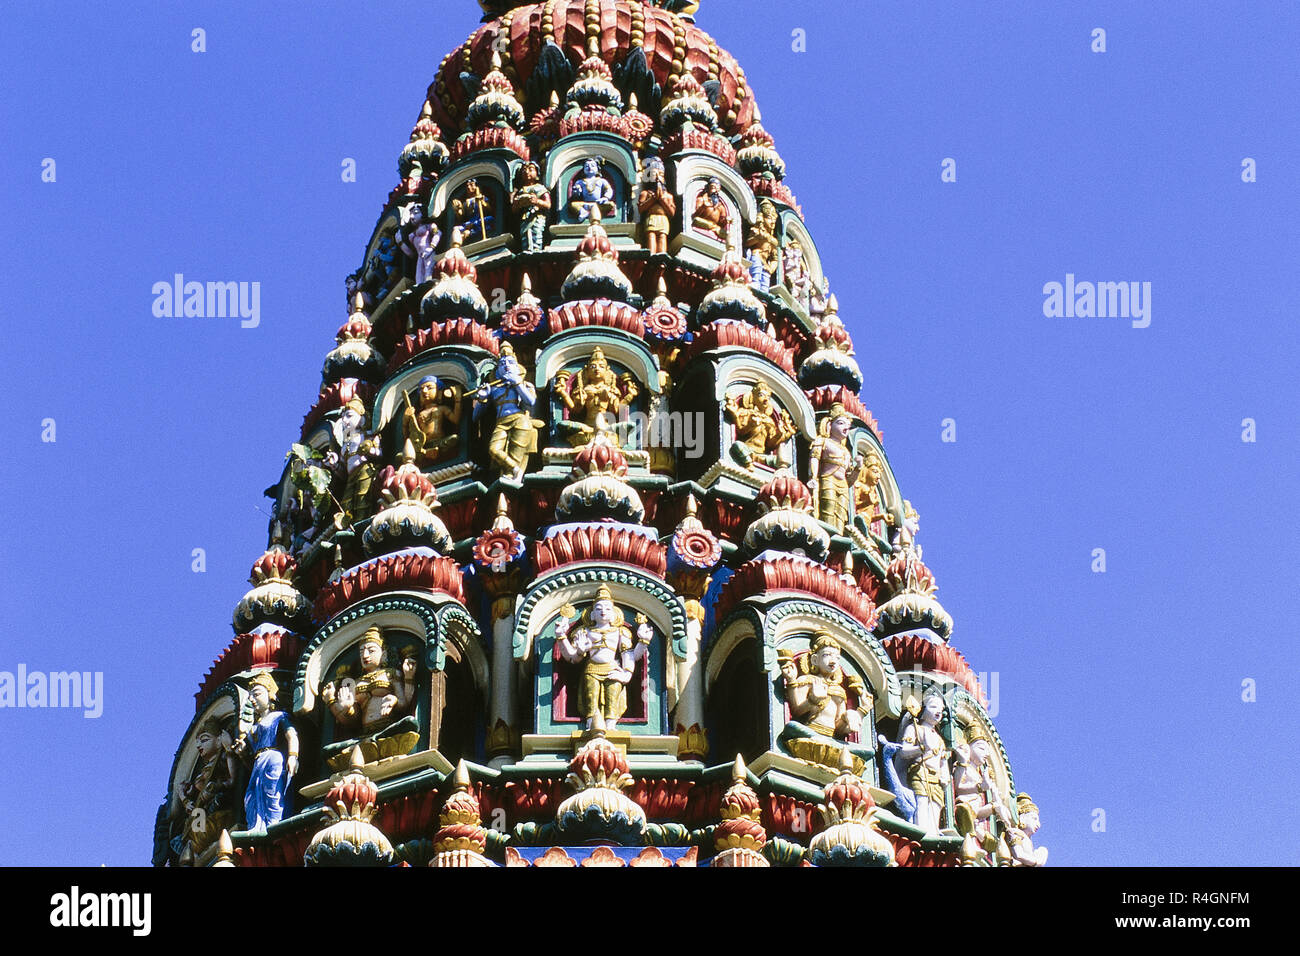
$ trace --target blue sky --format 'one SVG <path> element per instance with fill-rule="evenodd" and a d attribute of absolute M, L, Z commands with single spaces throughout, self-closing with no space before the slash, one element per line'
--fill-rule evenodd
<path fill-rule="evenodd" d="M 1297 843 L 1268 835 L 1291 827 L 1297 807 L 1291 744 L 1298 726 L 1290 694 L 1297 662 L 1297 271 L 1300 204 L 1294 51 L 1300 13 L 1292 3 L 855 3 L 704 0 L 697 21 L 744 65 L 849 324 L 896 477 L 921 514 L 921 543 L 956 625 L 952 641 L 978 671 L 998 673 L 998 723 L 1018 780 L 1043 809 L 1039 841 L 1059 864 L 1300 864 Z M 0 669 L 103 671 L 105 714 L 0 709 L 0 749 L 8 781 L 0 800 L 0 863 L 141 864 L 198 681 L 230 639 L 229 616 L 266 538 L 263 496 L 319 387 L 320 364 L 344 318 L 343 278 L 359 261 L 436 65 L 479 21 L 473 0 L 432 4 L 324 3 L 301 7 L 244 3 L 8 6 L 0 34 L 0 223 L 10 333 L 0 569 L 6 618 L 0 637 Z M 179 272 L 196 279 L 261 282 L 261 321 L 154 318 L 151 286 Z M 1151 282 L 1151 326 L 1137 330 L 1121 318 L 1045 318 L 1043 285 L 1078 280 Z M 207 30 L 207 53 L 190 52 L 192 28 Z M 343 158 L 357 160 L 357 183 L 340 181 Z M 206 549 L 207 572 L 191 572 L 191 549 Z M 957 182 L 941 182 L 940 162 L 956 159 Z M 957 442 L 939 440 L 944 418 L 957 421 Z M 1243 158 L 1257 161 L 1257 182 L 1241 182 Z M 1106 29 L 1106 53 L 1090 52 L 1095 27 Z M 1106 549 L 1106 573 L 1091 571 L 1093 548 Z M 44 158 L 56 160 L 56 182 L 40 181 Z M 1256 420 L 1257 441 L 1241 441 L 1244 418 Z M 53 418 L 57 441 L 41 442 L 42 420 Z M 806 30 L 807 52 L 792 51 L 793 30 Z M 1242 680 L 1256 680 L 1256 701 L 1242 701 Z"/>

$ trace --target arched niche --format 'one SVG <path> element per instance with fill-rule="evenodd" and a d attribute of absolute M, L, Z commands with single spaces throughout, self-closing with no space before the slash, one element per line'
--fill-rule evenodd
<path fill-rule="evenodd" d="M 716 763 L 738 753 L 749 763 L 773 746 L 769 715 L 770 678 L 762 663 L 763 648 L 759 637 L 752 632 L 747 636 L 736 640 L 715 674 L 705 701 L 705 725 L 708 729 L 710 751 Z"/>
<path fill-rule="evenodd" d="M 394 592 L 359 602 L 333 618 L 317 632 L 300 657 L 294 681 L 293 706 L 295 714 L 314 716 L 322 705 L 319 698 L 320 689 L 330 664 L 356 643 L 369 627 L 391 629 L 412 635 L 424 648 L 424 666 L 434 672 L 444 671 L 449 657 L 467 667 L 472 686 L 479 700 L 487 700 L 489 668 L 478 627 L 472 616 L 456 601 L 425 594 Z M 437 746 L 433 726 L 440 714 L 431 713 L 430 746 Z"/>
<path fill-rule="evenodd" d="M 792 238 L 798 240 L 804 254 L 804 262 L 807 269 L 812 289 L 821 289 L 824 278 L 824 273 L 819 252 L 806 226 L 796 213 L 786 208 L 780 212 L 781 240 L 783 245 Z M 783 268 L 776 278 L 784 282 L 784 270 Z M 778 280 L 774 279 L 774 285 Z"/>
<path fill-rule="evenodd" d="M 811 441 L 816 435 L 816 414 L 805 392 L 779 367 L 764 357 L 745 351 L 722 355 L 715 363 L 716 379 L 714 398 L 721 405 L 726 397 L 743 384 L 751 387 L 760 382 L 767 384 L 774 398 L 790 415 L 801 435 Z"/>
<path fill-rule="evenodd" d="M 458 224 L 464 226 L 463 243 L 469 255 L 477 244 L 508 232 L 511 171 L 509 163 L 504 159 L 488 157 L 476 159 L 458 167 L 438 182 L 430 201 L 431 215 L 442 231 L 444 247 L 450 243 L 453 230 Z M 463 223 L 458 217 L 455 206 L 457 200 L 466 200 L 469 195 L 469 183 L 472 179 L 487 200 L 490 208 L 490 222 L 486 216 L 481 226 L 486 230 L 481 236 L 468 213 Z"/>
<path fill-rule="evenodd" d="M 414 395 L 418 381 L 429 374 L 455 384 L 467 393 L 476 388 L 479 381 L 478 365 L 490 356 L 483 350 L 466 346 L 444 345 L 419 355 L 416 360 L 389 379 L 376 395 L 371 415 L 371 428 L 376 431 L 383 430 L 396 421 L 400 421 L 405 410 L 406 394 Z M 462 432 L 468 416 L 462 415 Z"/>
<path fill-rule="evenodd" d="M 566 330 L 549 338 L 546 345 L 537 356 L 534 372 L 534 383 L 539 387 L 547 387 L 561 369 L 590 357 L 595 347 L 599 346 L 608 360 L 625 368 L 633 374 L 643 392 L 657 394 L 661 392 L 658 364 L 653 354 L 642 339 L 618 329 L 591 326 Z"/>
<path fill-rule="evenodd" d="M 569 209 L 569 189 L 575 177 L 581 173 L 583 164 L 588 159 L 594 158 L 602 163 L 602 173 L 614 188 L 617 213 L 615 218 L 603 220 L 609 222 L 631 223 L 636 221 L 636 206 L 632 199 L 632 186 L 638 182 L 636 157 L 629 144 L 620 137 L 597 131 L 572 134 L 557 141 L 548 152 L 542 181 L 551 189 L 557 222 L 572 225 L 578 222 Z"/>
<path fill-rule="evenodd" d="M 736 170 L 712 154 L 700 151 L 685 151 L 674 156 L 672 165 L 677 193 L 682 197 L 683 228 L 688 228 L 699 193 L 711 178 L 717 178 L 722 192 L 737 215 L 733 222 L 735 249 L 743 250 L 742 223 L 753 223 L 758 217 L 758 207 L 752 190 Z"/>
<path fill-rule="evenodd" d="M 543 734 L 566 733 L 581 727 L 581 721 L 572 719 L 572 709 L 562 714 L 557 711 L 557 692 L 561 690 L 562 670 L 555 666 L 555 627 L 563 607 L 571 604 L 581 615 L 595 600 L 599 587 L 607 587 L 615 604 L 624 611 L 625 623 L 636 632 L 635 614 L 644 613 L 655 634 L 628 687 L 628 718 L 618 726 L 634 733 L 658 735 L 667 733 L 665 710 L 666 669 L 671 659 L 685 659 L 685 610 L 678 596 L 662 581 L 639 569 L 607 565 L 564 568 L 536 581 L 524 596 L 516 617 L 513 647 L 515 659 L 532 663 L 536 708 L 536 732 Z M 634 709 L 632 696 L 639 691 L 642 696 L 642 707 Z M 635 721 L 629 717 L 635 712 L 639 715 Z"/>
<path fill-rule="evenodd" d="M 954 745 L 966 742 L 973 727 L 980 726 L 991 744 L 988 763 L 991 777 L 995 787 L 1009 810 L 1015 817 L 1015 783 L 1009 759 L 1003 742 L 987 712 L 976 697 L 961 687 L 950 688 L 948 699 L 955 725 L 953 735 Z"/>
<path fill-rule="evenodd" d="M 228 681 L 217 688 L 207 699 L 185 732 L 172 764 L 168 779 L 167 798 L 159 815 L 155 837 L 155 864 L 176 863 L 192 837 L 200 844 L 200 852 L 214 843 L 222 829 L 235 830 L 242 826 L 244 793 L 247 785 L 247 767 L 225 751 L 246 727 L 251 717 L 251 704 L 246 689 L 235 681 Z M 196 822 L 190 818 L 179 801 L 178 790 L 183 784 L 195 782 L 202 771 L 198 746 L 200 734 L 211 722 L 215 722 L 220 728 L 215 742 L 220 749 L 214 758 L 226 766 L 213 768 L 229 783 L 222 787 L 222 795 L 215 805 L 210 804 L 197 822 L 205 832 L 194 829 Z"/>
<path fill-rule="evenodd" d="M 855 454 L 865 460 L 868 455 L 873 454 L 880 460 L 882 476 L 877 488 L 881 501 L 881 509 L 894 516 L 894 525 L 888 525 L 882 521 L 876 521 L 873 531 L 888 540 L 892 537 L 894 529 L 900 527 L 904 512 L 902 498 L 888 458 L 874 432 L 865 427 L 857 426 L 850 432 L 848 444 Z M 856 499 L 858 494 L 855 489 L 854 500 L 854 512 L 857 517 Z M 865 482 L 865 470 L 859 477 L 860 481 Z"/>
<path fill-rule="evenodd" d="M 756 634 L 761 640 L 763 649 L 762 664 L 775 688 L 780 673 L 778 652 L 783 649 L 798 651 L 806 650 L 809 637 L 820 630 L 831 634 L 840 643 L 846 670 L 861 677 L 873 696 L 876 719 L 896 717 L 901 713 L 902 699 L 899 678 L 888 655 L 879 641 L 856 620 L 837 608 L 816 599 L 795 598 L 778 600 L 761 608 L 748 603 L 728 618 L 707 650 L 705 660 L 705 693 L 738 642 Z M 774 717 L 778 708 L 774 692 Z M 781 714 L 785 706 L 780 701 Z"/>

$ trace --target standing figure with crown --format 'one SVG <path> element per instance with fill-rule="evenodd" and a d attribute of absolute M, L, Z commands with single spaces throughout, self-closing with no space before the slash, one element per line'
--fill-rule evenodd
<path fill-rule="evenodd" d="M 525 371 L 518 361 L 510 343 L 503 343 L 495 370 L 496 378 L 480 387 L 474 395 L 474 415 L 477 419 L 489 405 L 494 409 L 495 421 L 489 444 L 490 459 L 501 471 L 501 477 L 518 481 L 524 473 L 529 454 L 537 449 L 536 427 L 541 423 L 533 421 L 532 414 L 537 398 L 535 388 L 525 380 Z"/>
<path fill-rule="evenodd" d="M 298 769 L 299 739 L 286 712 L 271 709 L 279 688 L 269 673 L 262 672 L 250 681 L 249 694 L 253 710 L 253 725 L 233 743 L 232 752 L 252 764 L 244 801 L 247 830 L 254 832 L 264 832 L 283 818 L 285 809 L 285 795 Z"/>
<path fill-rule="evenodd" d="M 837 534 L 842 533 L 848 523 L 851 499 L 850 486 L 857 481 L 863 462 L 854 459 L 846 444 L 852 423 L 843 405 L 837 401 L 819 427 L 819 436 L 811 446 L 809 460 L 810 479 L 808 485 L 812 496 L 815 512 L 819 520 L 831 526 Z"/>
<path fill-rule="evenodd" d="M 355 523 L 369 516 L 369 494 L 376 468 L 375 460 L 379 453 L 379 437 L 369 433 L 364 426 L 366 408 L 359 398 L 353 398 L 344 407 L 332 430 L 337 447 L 326 456 L 326 464 L 332 467 L 341 467 L 345 475 L 345 486 L 340 503 L 345 523 Z"/>
<path fill-rule="evenodd" d="M 579 694 L 579 709 L 586 722 L 584 728 L 601 735 L 614 729 L 627 708 L 627 689 L 637 660 L 645 654 L 653 637 L 653 630 L 643 614 L 638 614 L 636 635 L 624 622 L 623 612 L 615 604 L 607 586 L 600 585 L 594 604 L 585 612 L 577 629 L 571 630 L 576 611 L 570 604 L 563 607 L 555 631 L 561 656 L 568 662 L 585 664 Z"/>

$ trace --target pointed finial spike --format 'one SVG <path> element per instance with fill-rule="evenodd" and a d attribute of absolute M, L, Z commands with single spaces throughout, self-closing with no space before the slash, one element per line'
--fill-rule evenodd
<path fill-rule="evenodd" d="M 659 296 L 666 298 L 667 296 L 667 289 L 666 278 L 664 274 L 660 273 L 657 283 L 657 291 Z"/>
<path fill-rule="evenodd" d="M 747 780 L 748 772 L 744 761 L 742 755 L 738 753 L 735 758 L 732 770 L 732 780 L 733 784 L 738 784 Z"/>
<path fill-rule="evenodd" d="M 526 293 L 531 292 L 531 280 L 530 275 L 526 272 L 524 272 L 521 281 L 521 293 Z"/>
<path fill-rule="evenodd" d="M 686 511 L 688 516 L 695 516 L 697 512 L 698 504 L 697 500 L 691 492 L 688 496 L 686 504 Z"/>
<path fill-rule="evenodd" d="M 352 749 L 350 753 L 349 762 L 350 769 L 354 771 L 360 771 L 365 765 L 365 759 L 360 744 L 356 744 Z"/>
<path fill-rule="evenodd" d="M 638 103 L 637 97 L 635 92 L 630 93 L 628 103 L 629 111 L 636 111 Z"/>
<path fill-rule="evenodd" d="M 502 67 L 502 61 L 499 50 L 494 45 L 492 54 L 491 65 L 493 70 L 500 70 Z"/>
<path fill-rule="evenodd" d="M 471 784 L 471 779 L 468 767 L 466 762 L 463 758 L 458 761 L 453 778 L 453 784 L 456 790 L 461 791 L 468 791 Z"/>
<path fill-rule="evenodd" d="M 508 514 L 508 502 L 505 494 L 503 493 L 499 495 L 496 515 L 501 516 Z"/>
<path fill-rule="evenodd" d="M 559 100 L 558 93 L 554 88 L 551 92 L 550 103 L 548 104 L 552 107 L 557 107 L 560 101 Z"/>
<path fill-rule="evenodd" d="M 854 773 L 855 769 L 855 764 L 853 756 L 847 745 L 841 750 L 840 761 L 840 770 L 844 773 Z"/>
<path fill-rule="evenodd" d="M 409 438 L 404 443 L 402 450 L 399 456 L 399 465 L 403 465 L 414 462 L 416 457 L 413 444 Z"/>

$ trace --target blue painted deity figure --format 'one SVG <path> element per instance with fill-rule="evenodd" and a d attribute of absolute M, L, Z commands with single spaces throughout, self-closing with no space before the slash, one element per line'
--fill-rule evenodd
<path fill-rule="evenodd" d="M 244 799 L 246 827 L 251 832 L 263 832 L 283 818 L 285 809 L 285 795 L 298 768 L 299 739 L 285 712 L 271 710 L 271 704 L 278 688 L 269 674 L 263 673 L 251 680 L 249 692 L 253 707 L 254 724 L 233 746 L 234 753 L 246 760 L 251 757 L 252 767 Z"/>
<path fill-rule="evenodd" d="M 610 181 L 602 175 L 599 159 L 589 158 L 584 162 L 582 174 L 574 179 L 569 190 L 569 207 L 578 222 L 587 222 L 593 219 L 607 218 L 615 215 L 616 211 L 614 187 Z"/>
<path fill-rule="evenodd" d="M 495 372 L 495 380 L 482 385 L 475 394 L 475 418 L 479 417 L 489 404 L 494 409 L 495 421 L 489 444 L 489 454 L 492 462 L 500 468 L 502 476 L 518 482 L 523 475 L 529 454 L 537 449 L 536 427 L 545 423 L 537 422 L 531 417 L 537 398 L 535 388 L 526 381 L 523 367 L 519 364 L 509 343 L 503 343 Z"/>

